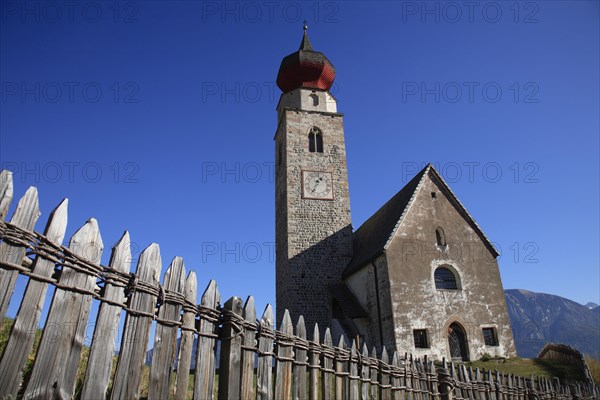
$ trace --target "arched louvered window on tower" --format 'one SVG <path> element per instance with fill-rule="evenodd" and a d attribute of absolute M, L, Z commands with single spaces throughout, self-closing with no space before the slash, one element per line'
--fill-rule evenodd
<path fill-rule="evenodd" d="M 435 271 L 434 274 L 435 285 L 436 289 L 459 290 L 460 288 L 460 281 L 456 273 L 446 265 L 438 267 Z"/>
<path fill-rule="evenodd" d="M 313 127 L 310 131 L 308 136 L 309 142 L 309 152 L 315 152 L 322 153 L 323 151 L 323 137 L 322 133 L 319 128 Z"/>

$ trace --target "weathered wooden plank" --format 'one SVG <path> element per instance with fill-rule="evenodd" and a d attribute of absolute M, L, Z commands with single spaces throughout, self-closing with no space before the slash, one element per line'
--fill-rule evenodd
<path fill-rule="evenodd" d="M 319 386 L 319 378 L 320 356 L 319 344 L 320 340 L 320 334 L 318 324 L 315 324 L 313 331 L 313 336 L 312 345 L 309 349 L 309 361 L 310 365 L 309 378 L 309 400 L 318 400 Z"/>
<path fill-rule="evenodd" d="M 400 382 L 399 367 L 399 362 L 398 355 L 396 351 L 393 352 L 391 364 L 392 368 L 391 386 L 392 384 L 392 399 L 397 400 L 404 399 L 401 395 L 399 388 L 401 386 Z"/>
<path fill-rule="evenodd" d="M 2 170 L 0 173 L 0 219 L 4 219 L 7 214 L 9 207 L 13 197 L 13 185 L 12 172 L 7 170 Z"/>
<path fill-rule="evenodd" d="M 451 360 L 450 365 L 450 375 L 453 381 L 455 382 L 460 381 L 460 379 L 456 370 L 456 366 L 455 365 Z M 461 386 L 457 384 L 454 388 L 453 393 L 454 397 L 459 398 L 464 398 L 463 392 Z"/>
<path fill-rule="evenodd" d="M 20 200 L 10 222 L 14 225 L 26 230 L 32 231 L 36 222 L 40 215 L 37 189 L 31 186 Z M 0 268 L 0 321 L 3 321 L 7 309 L 16 284 L 16 280 L 19 274 L 17 270 Z M 0 262 L 21 265 L 26 252 L 26 248 L 20 245 L 8 243 L 4 241 L 0 243 Z M 2 207 L 8 207 L 7 201 L 10 189 L 5 184 L 3 199 L 6 203 Z"/>
<path fill-rule="evenodd" d="M 370 355 L 370 361 L 371 369 L 370 367 L 371 383 L 371 388 L 370 399 L 378 399 L 378 376 L 379 362 L 377 358 L 375 346 L 374 348 L 373 346 Z"/>
<path fill-rule="evenodd" d="M 427 393 L 427 389 L 424 377 L 423 365 L 420 358 L 415 358 L 415 368 L 417 373 L 416 376 L 417 377 L 416 386 L 418 390 L 418 400 L 427 400 L 428 398 L 426 394 Z"/>
<path fill-rule="evenodd" d="M 328 400 L 332 399 L 333 395 L 334 385 L 332 381 L 333 375 L 333 359 L 334 355 L 333 344 L 330 329 L 326 327 L 322 348 L 322 363 L 323 367 L 322 376 L 322 381 L 321 388 L 322 386 L 322 391 L 321 400 Z"/>
<path fill-rule="evenodd" d="M 111 395 L 111 399 L 125 399 L 138 398 L 140 394 L 141 377 L 149 338 L 150 330 L 157 300 L 156 295 L 142 291 L 136 291 L 134 286 L 134 290 L 129 299 L 128 308 L 118 361 Z M 140 254 L 136 270 L 136 279 L 152 286 L 158 285 L 162 264 L 159 246 L 153 243 Z"/>
<path fill-rule="evenodd" d="M 336 350 L 335 365 L 335 399 L 346 399 L 346 392 L 344 375 L 346 371 L 346 365 L 345 340 L 342 334 L 339 339 L 338 346 Z"/>
<path fill-rule="evenodd" d="M 406 387 L 406 400 L 414 400 L 415 398 L 413 390 L 412 379 L 412 370 L 411 368 L 412 356 L 410 356 L 410 360 L 408 354 L 404 353 L 404 383 Z"/>
<path fill-rule="evenodd" d="M 203 315 L 200 321 L 196 361 L 194 388 L 194 399 L 214 399 L 214 382 L 216 365 L 215 358 L 216 330 L 219 322 L 217 316 Z M 215 310 L 220 306 L 221 298 L 216 282 L 211 280 L 207 288 L 202 295 L 201 306 L 208 310 Z"/>
<path fill-rule="evenodd" d="M 223 321 L 221 345 L 220 366 L 218 393 L 219 400 L 232 400 L 239 399 L 240 395 L 241 350 L 242 343 L 242 339 L 241 335 L 242 331 L 241 324 L 243 303 L 241 298 L 234 296 L 225 303 L 223 309 Z"/>
<path fill-rule="evenodd" d="M 291 400 L 292 375 L 291 374 L 292 370 L 293 344 L 286 339 L 284 341 L 280 340 L 277 341 L 277 359 L 275 385 L 275 400 Z M 284 315 L 279 330 L 282 334 L 291 336 L 293 333 L 293 327 L 288 310 L 285 310 Z"/>
<path fill-rule="evenodd" d="M 44 398 L 70 398 L 73 394 L 87 323 L 92 301 L 92 295 L 80 293 L 61 288 L 56 288 L 43 333 L 30 379 L 23 399 Z M 94 264 L 99 264 L 101 257 L 103 245 L 96 219 L 91 219 L 74 234 L 70 241 L 68 250 Z M 64 266 L 59 279 L 59 284 L 71 288 L 93 291 L 95 284 L 95 277 Z"/>
<path fill-rule="evenodd" d="M 302 400 L 306 399 L 306 373 L 307 351 L 306 347 L 298 346 L 295 350 L 295 364 L 293 370 L 293 396 L 294 400 Z M 301 343 L 305 343 L 307 337 L 305 324 L 303 316 L 300 316 L 296 326 L 296 336 L 301 339 Z"/>
<path fill-rule="evenodd" d="M 476 393 L 476 398 L 480 400 L 487 400 L 487 397 L 485 391 L 485 386 L 482 379 L 481 372 L 479 368 L 475 368 L 475 377 L 476 385 L 475 389 L 477 394 Z"/>
<path fill-rule="evenodd" d="M 360 369 L 362 386 L 361 387 L 361 400 L 368 400 L 370 392 L 370 365 L 368 349 L 365 343 L 364 342 L 363 346 Z"/>
<path fill-rule="evenodd" d="M 246 301 L 242 314 L 245 322 L 249 324 L 244 330 L 244 333 L 242 357 L 241 388 L 240 398 L 246 400 L 253 400 L 255 396 L 254 371 L 255 352 L 251 349 L 256 349 L 256 312 L 254 300 L 253 296 L 249 296 Z"/>
<path fill-rule="evenodd" d="M 259 351 L 257 377 L 257 400 L 269 400 L 273 399 L 272 370 L 273 359 L 272 355 L 273 347 L 273 327 L 274 319 L 272 307 L 269 303 L 265 309 L 260 321 Z"/>
<path fill-rule="evenodd" d="M 422 400 L 422 396 L 420 390 L 419 375 L 418 371 L 416 367 L 415 360 L 411 354 L 409 359 L 409 363 L 411 374 L 411 386 L 413 389 L 413 399 L 416 400 Z"/>
<path fill-rule="evenodd" d="M 0 397 L 11 395 L 16 397 L 21 381 L 21 372 L 33 347 L 37 325 L 40 319 L 48 284 L 39 280 L 30 279 L 28 283 L 7 344 L 3 355 L 0 361 Z M 67 224 L 67 216 L 68 200 L 64 199 L 50 215 L 44 234 L 48 240 L 57 245 L 61 245 L 64 238 Z M 50 278 L 54 271 L 55 263 L 37 255 L 32 266 L 32 271 L 41 277 Z"/>
<path fill-rule="evenodd" d="M 177 371 L 175 389 L 175 400 L 183 400 L 187 398 L 187 394 L 194 338 L 195 338 L 195 314 L 191 309 L 184 308 L 184 312 L 182 320 L 182 329 L 177 366 Z M 197 292 L 197 280 L 195 272 L 191 271 L 185 281 L 185 300 L 191 304 L 196 304 Z"/>
<path fill-rule="evenodd" d="M 108 387 L 113 361 L 115 344 L 122 307 L 105 302 L 101 302 L 93 337 L 81 398 L 86 399 L 100 396 L 104 397 Z M 131 257 L 129 232 L 125 232 L 112 249 L 109 267 L 113 270 L 128 274 L 130 270 Z M 124 304 L 125 300 L 124 288 L 107 281 L 105 285 L 103 298 L 111 302 Z"/>
<path fill-rule="evenodd" d="M 432 395 L 433 400 L 440 400 L 439 386 L 439 382 L 438 377 L 434 363 L 431 359 L 428 362 L 428 373 L 427 371 L 428 376 L 429 390 Z"/>
<path fill-rule="evenodd" d="M 431 398 L 430 395 L 431 394 L 429 386 L 428 373 L 427 374 L 428 368 L 428 360 L 426 356 L 420 360 L 420 366 L 421 388 L 423 395 L 423 399 L 427 400 Z"/>
<path fill-rule="evenodd" d="M 464 364 L 459 365 L 459 376 L 461 381 L 465 383 L 466 393 L 464 392 L 469 399 L 474 399 L 474 396 L 472 390 L 470 381 L 468 376 L 468 372 Z"/>
<path fill-rule="evenodd" d="M 438 372 L 438 376 L 440 377 L 440 395 L 442 400 L 453 400 L 453 386 L 450 380 L 451 376 L 445 356 L 442 360 L 442 365 Z"/>
<path fill-rule="evenodd" d="M 382 354 L 379 365 L 379 382 L 381 383 L 380 392 L 380 400 L 390 400 L 391 398 L 390 382 L 389 367 L 389 358 L 386 347 L 383 346 Z"/>
<path fill-rule="evenodd" d="M 181 304 L 164 301 L 158 311 L 158 319 L 155 333 L 153 355 L 150 369 L 149 386 L 148 396 L 149 400 L 169 398 L 171 378 L 175 355 L 178 327 L 170 322 L 171 321 L 176 323 L 180 322 Z M 164 276 L 163 289 L 176 293 L 182 296 L 184 295 L 185 273 L 184 263 L 182 257 L 175 257 L 172 261 Z"/>
<path fill-rule="evenodd" d="M 351 400 L 359 400 L 359 394 L 358 357 L 358 353 L 356 344 L 356 340 L 352 340 L 350 352 L 350 366 L 349 373 L 350 371 L 349 382 L 349 395 L 348 395 Z"/>

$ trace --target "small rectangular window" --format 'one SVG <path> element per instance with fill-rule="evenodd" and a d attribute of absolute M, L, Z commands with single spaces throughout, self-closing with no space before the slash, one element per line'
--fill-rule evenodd
<path fill-rule="evenodd" d="M 485 345 L 488 346 L 498 346 L 498 340 L 496 332 L 496 329 L 492 327 L 488 327 L 490 328 L 483 328 L 482 330 L 484 338 Z"/>
<path fill-rule="evenodd" d="M 431 197 L 435 199 L 437 197 L 437 193 L 435 192 L 431 192 Z"/>
<path fill-rule="evenodd" d="M 413 332 L 415 347 L 416 348 L 429 348 L 429 345 L 427 335 L 427 330 L 425 329 L 414 329 Z"/>

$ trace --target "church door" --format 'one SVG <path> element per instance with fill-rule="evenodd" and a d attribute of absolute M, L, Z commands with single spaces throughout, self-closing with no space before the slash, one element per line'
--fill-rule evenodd
<path fill-rule="evenodd" d="M 462 326 L 455 322 L 450 325 L 448 332 L 448 336 L 450 351 L 451 356 L 452 360 L 461 361 L 468 361 L 467 341 L 466 334 Z"/>

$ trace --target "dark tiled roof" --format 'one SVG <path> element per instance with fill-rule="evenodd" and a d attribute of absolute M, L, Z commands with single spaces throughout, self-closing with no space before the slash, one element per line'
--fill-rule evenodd
<path fill-rule="evenodd" d="M 345 317 L 350 318 L 361 318 L 369 316 L 368 314 L 360 304 L 354 295 L 346 285 L 344 282 L 328 286 L 333 299 L 335 299 L 337 303 L 342 310 Z"/>
<path fill-rule="evenodd" d="M 354 256 L 342 275 L 345 277 L 358 269 L 364 264 L 381 253 L 394 230 L 418 185 L 421 179 L 431 165 L 427 165 L 406 185 L 393 197 L 365 222 L 361 226 L 353 235 L 353 246 Z"/>
<path fill-rule="evenodd" d="M 336 72 L 335 68 L 323 53 L 313 50 L 305 30 L 300 46 L 299 50 L 283 58 L 282 62 L 279 69 L 276 82 L 279 88 L 285 93 L 301 87 L 325 90 L 329 90 L 334 82 Z"/>

